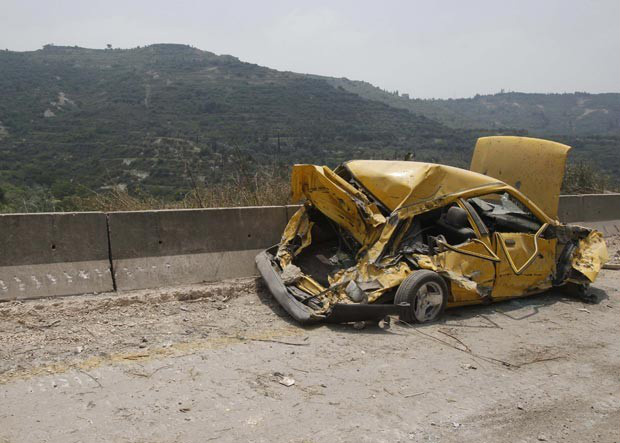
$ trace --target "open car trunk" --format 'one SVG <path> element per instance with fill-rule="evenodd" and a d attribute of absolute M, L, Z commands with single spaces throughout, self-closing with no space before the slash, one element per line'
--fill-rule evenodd
<path fill-rule="evenodd" d="M 362 193 L 326 167 L 318 167 L 310 165 L 299 165 L 294 168 L 292 178 L 294 199 L 306 198 L 307 203 L 291 219 L 286 228 L 280 245 L 269 249 L 257 257 L 257 265 L 269 288 L 281 305 L 300 323 L 310 323 L 315 321 L 348 322 L 367 320 L 378 320 L 390 314 L 398 314 L 406 305 L 397 306 L 392 303 L 368 303 L 363 298 L 362 290 L 352 287 L 348 292 L 353 294 L 352 299 L 339 300 L 329 295 L 349 283 L 340 282 L 335 285 L 336 275 L 356 266 L 358 255 L 376 239 L 380 228 L 386 221 L 378 208 Z"/>

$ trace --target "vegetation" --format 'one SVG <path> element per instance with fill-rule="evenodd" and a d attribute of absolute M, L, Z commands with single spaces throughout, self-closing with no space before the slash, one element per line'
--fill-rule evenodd
<path fill-rule="evenodd" d="M 600 170 L 588 162 L 582 161 L 567 166 L 561 191 L 565 194 L 576 194 L 603 193 L 611 191 L 618 192 L 618 187 L 612 181 L 609 175 L 600 172 Z"/>
<path fill-rule="evenodd" d="M 126 190 L 117 188 L 101 192 L 94 192 L 85 197 L 71 196 L 62 205 L 49 194 L 44 193 L 40 188 L 29 194 L 28 199 L 17 200 L 18 207 L 9 207 L 3 199 L 0 190 L 0 211 L 5 203 L 4 209 L 13 212 L 30 212 L 53 211 L 61 209 L 68 209 L 84 211 L 116 211 L 162 209 L 177 209 L 246 206 L 280 205 L 291 204 L 289 175 L 276 167 L 266 167 L 250 175 L 247 171 L 239 170 L 231 174 L 231 179 L 225 183 L 212 184 L 208 187 L 199 184 L 180 199 L 171 201 L 145 193 L 139 190 L 131 194 Z M 586 161 L 568 165 L 562 189 L 564 194 L 594 193 L 602 193 L 617 189 L 611 183 L 610 177 L 601 173 Z"/>
<path fill-rule="evenodd" d="M 455 128 L 484 128 L 491 129 L 520 128 L 526 130 L 531 134 L 553 136 L 560 134 L 571 136 L 620 136 L 620 93 L 591 94 L 584 92 L 557 94 L 545 94 L 510 92 L 502 92 L 492 95 L 477 95 L 473 98 L 451 99 L 417 99 L 394 92 L 385 91 L 366 82 L 324 77 L 316 77 L 324 79 L 334 86 L 371 100 L 375 100 L 425 116 Z"/>
<path fill-rule="evenodd" d="M 457 157 L 472 144 L 475 135 L 452 129 L 423 117 L 335 89 L 324 81 L 301 75 L 280 72 L 241 62 L 231 56 L 218 56 L 182 45 L 156 45 L 132 50 L 93 50 L 52 46 L 30 53 L 0 52 L 0 120 L 7 131 L 0 143 L 0 186 L 8 184 L 25 189 L 44 187 L 58 200 L 119 187 L 134 193 L 139 189 L 158 198 L 170 200 L 181 199 L 192 189 L 191 179 L 205 186 L 225 182 L 241 161 L 252 173 L 267 164 L 289 165 L 296 162 L 319 162 L 333 165 L 348 158 L 396 155 L 415 150 L 421 158 L 436 158 L 441 155 Z"/>
<path fill-rule="evenodd" d="M 290 184 L 288 175 L 283 175 L 279 169 L 266 167 L 265 169 L 251 174 L 246 171 L 236 171 L 227 183 L 214 184 L 207 187 L 200 185 L 190 191 L 179 200 L 173 201 L 163 199 L 139 191 L 130 195 L 126 190 L 116 189 L 94 194 L 87 197 L 74 197 L 72 203 L 77 209 L 91 211 L 116 211 L 158 209 L 177 209 L 223 207 L 285 205 L 289 203 L 290 191 Z"/>
<path fill-rule="evenodd" d="M 127 50 L 113 49 L 98 50 L 50 45 L 34 52 L 0 52 L 0 212 L 134 209 L 156 207 L 189 207 L 230 205 L 277 204 L 286 201 L 288 172 L 292 163 L 318 163 L 332 166 L 351 158 L 403 158 L 410 153 L 415 159 L 467 167 L 477 136 L 496 134 L 526 135 L 536 127 L 520 115 L 506 114 L 499 105 L 496 125 L 489 123 L 480 101 L 517 100 L 531 107 L 543 99 L 546 106 L 558 97 L 487 96 L 457 102 L 410 100 L 358 82 L 277 71 L 182 45 L 155 45 Z M 597 120 L 584 131 L 581 123 L 573 125 L 574 131 L 565 131 L 567 118 L 550 111 L 548 129 L 558 131 L 552 138 L 575 146 L 574 159 L 593 161 L 591 168 L 603 167 L 612 177 L 610 187 L 620 175 L 620 158 L 617 154 L 620 137 L 612 122 L 604 130 L 603 111 L 592 111 L 578 121 Z M 605 107 L 616 120 L 618 93 L 580 96 L 587 106 Z M 425 105 L 411 108 L 401 105 L 402 100 Z"/>

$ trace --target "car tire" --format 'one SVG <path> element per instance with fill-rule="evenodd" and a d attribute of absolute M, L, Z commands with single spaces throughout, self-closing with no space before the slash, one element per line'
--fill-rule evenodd
<path fill-rule="evenodd" d="M 409 303 L 409 308 L 403 311 L 401 315 L 401 319 L 409 323 L 425 323 L 434 321 L 442 314 L 446 306 L 448 298 L 448 288 L 444 279 L 435 272 L 428 270 L 417 270 L 412 273 L 400 284 L 395 295 L 394 304 Z"/>

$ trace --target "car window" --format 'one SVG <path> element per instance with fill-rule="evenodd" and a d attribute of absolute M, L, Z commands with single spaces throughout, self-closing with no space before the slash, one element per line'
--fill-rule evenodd
<path fill-rule="evenodd" d="M 490 231 L 505 232 L 535 232 L 542 226 L 542 222 L 521 202 L 507 192 L 501 193 L 494 193 L 472 198 L 468 200 Z"/>

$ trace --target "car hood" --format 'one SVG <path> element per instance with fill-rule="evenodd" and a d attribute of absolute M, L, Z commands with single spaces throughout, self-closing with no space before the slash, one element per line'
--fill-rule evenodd
<path fill-rule="evenodd" d="M 542 139 L 508 136 L 480 137 L 476 144 L 471 164 L 470 170 L 501 180 L 519 190 L 531 200 L 551 218 L 557 219 L 560 192 L 563 180 L 567 154 L 571 147 L 566 145 Z"/>

